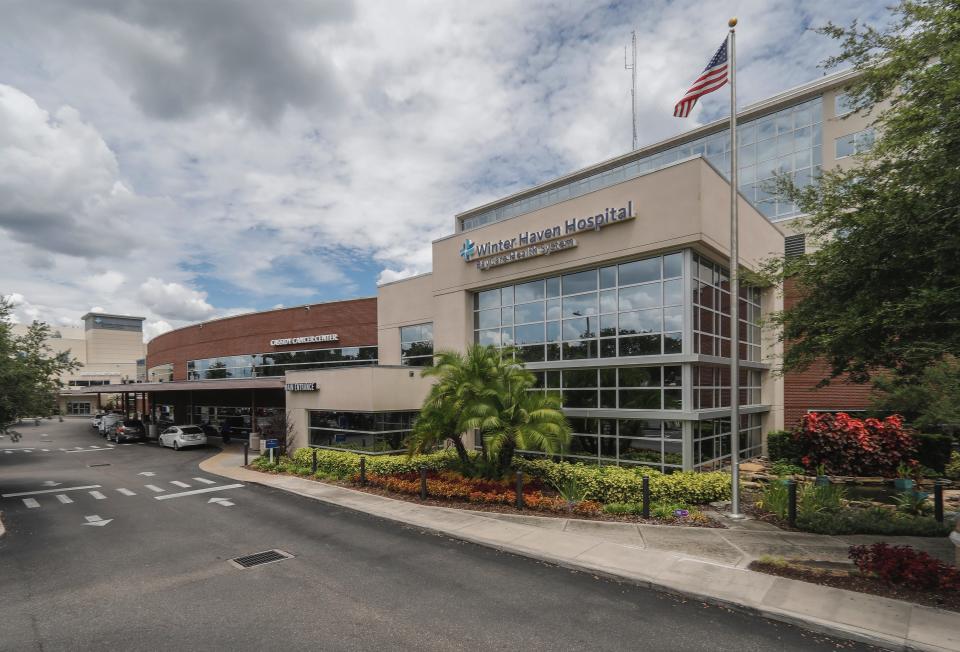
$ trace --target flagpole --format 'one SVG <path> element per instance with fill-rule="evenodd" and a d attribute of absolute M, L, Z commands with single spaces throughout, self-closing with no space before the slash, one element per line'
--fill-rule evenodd
<path fill-rule="evenodd" d="M 740 424 L 739 395 L 739 286 L 738 222 L 737 131 L 735 27 L 738 21 L 735 17 L 727 21 L 730 28 L 728 38 L 730 97 L 730 136 L 731 140 L 730 173 L 730 259 L 731 331 L 730 376 L 731 449 L 732 487 L 731 518 L 739 519 L 745 517 L 740 513 L 739 460 L 740 449 L 739 440 Z"/>

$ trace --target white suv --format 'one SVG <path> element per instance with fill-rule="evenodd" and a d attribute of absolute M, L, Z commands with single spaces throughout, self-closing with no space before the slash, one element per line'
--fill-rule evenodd
<path fill-rule="evenodd" d="M 124 416 L 120 414 L 110 413 L 102 416 L 99 422 L 98 429 L 101 436 L 106 437 L 116 423 L 123 421 Z"/>
<path fill-rule="evenodd" d="M 207 439 L 201 427 L 192 425 L 170 426 L 162 432 L 159 437 L 158 442 L 161 447 L 171 447 L 177 450 L 187 447 L 194 446 L 205 446 L 207 443 Z"/>

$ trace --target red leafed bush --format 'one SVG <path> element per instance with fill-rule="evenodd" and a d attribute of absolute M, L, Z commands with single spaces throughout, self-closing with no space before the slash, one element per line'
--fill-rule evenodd
<path fill-rule="evenodd" d="M 876 418 L 856 419 L 845 413 L 808 413 L 803 416 L 801 426 L 793 435 L 803 466 L 811 470 L 823 463 L 828 473 L 846 475 L 879 475 L 892 478 L 901 463 L 910 463 L 916 448 L 916 441 L 909 429 L 904 428 L 902 418 L 896 415 L 881 420 Z"/>
<path fill-rule="evenodd" d="M 907 546 L 890 546 L 884 543 L 876 543 L 870 546 L 852 546 L 849 551 L 850 557 L 862 573 L 874 575 L 886 583 L 893 585 L 900 585 L 917 590 L 960 591 L 960 571 L 932 557 L 925 552 L 915 550 Z"/>
<path fill-rule="evenodd" d="M 508 483 L 469 478 L 450 471 L 427 473 L 427 492 L 430 497 L 446 500 L 457 500 L 479 504 L 504 505 L 515 505 L 516 493 Z M 416 472 L 407 474 L 387 475 L 367 474 L 367 481 L 369 485 L 395 492 L 411 495 L 420 495 L 420 477 Z M 559 512 L 569 511 L 568 503 L 558 496 L 545 495 L 539 482 L 534 481 L 524 487 L 523 493 L 525 506 L 530 509 L 542 511 Z M 597 514 L 601 512 L 601 505 L 593 501 L 582 501 L 571 507 L 574 512 L 584 514 Z M 355 476 L 353 481 L 358 481 L 360 476 Z"/>

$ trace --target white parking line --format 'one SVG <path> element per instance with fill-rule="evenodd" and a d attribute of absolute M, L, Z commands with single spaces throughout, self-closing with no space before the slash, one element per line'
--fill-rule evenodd
<path fill-rule="evenodd" d="M 86 449 L 72 450 L 64 451 L 67 453 L 94 452 L 107 452 L 113 449 L 105 448 L 97 448 L 95 449 Z"/>
<path fill-rule="evenodd" d="M 163 496 L 155 496 L 155 499 L 162 500 L 212 492 L 229 489 L 245 487 L 243 484 L 234 484 L 230 485 L 226 485 L 217 487 L 210 487 L 172 494 L 167 494 Z"/>
<path fill-rule="evenodd" d="M 61 503 L 66 504 L 73 503 L 74 501 L 70 498 L 64 494 L 57 494 L 56 497 Z"/>
<path fill-rule="evenodd" d="M 48 449 L 41 449 L 43 453 L 44 452 L 50 452 L 50 450 Z"/>
<path fill-rule="evenodd" d="M 170 483 L 179 487 L 184 488 L 188 488 L 192 485 L 179 481 L 171 481 Z"/>
<path fill-rule="evenodd" d="M 105 495 L 98 491 L 91 491 L 89 492 L 88 492 L 91 496 L 98 500 L 106 499 Z"/>
<path fill-rule="evenodd" d="M 0 495 L 0 497 L 7 498 L 14 497 L 35 495 L 53 493 L 60 493 L 66 491 L 94 489 L 101 488 L 101 485 L 89 485 L 87 486 L 80 486 L 63 488 L 40 490 L 24 492 L 20 492 Z"/>
<path fill-rule="evenodd" d="M 27 498 L 23 499 L 24 505 L 28 508 L 39 508 L 40 506 L 39 502 L 35 499 L 31 498 Z"/>
<path fill-rule="evenodd" d="M 34 451 L 31 449 L 23 449 L 22 452 L 28 453 L 32 453 Z"/>
<path fill-rule="evenodd" d="M 199 477 L 195 477 L 194 480 L 208 485 L 216 484 L 216 482 L 208 479 Z"/>
<path fill-rule="evenodd" d="M 102 448 L 96 445 L 92 445 L 88 447 L 91 449 L 97 449 Z"/>
<path fill-rule="evenodd" d="M 128 489 L 124 488 L 118 488 L 117 491 L 122 494 L 126 496 L 134 496 L 137 494 L 136 493 Z"/>
<path fill-rule="evenodd" d="M 157 492 L 164 492 L 165 490 L 157 486 L 150 484 L 144 486 L 152 491 Z"/>
<path fill-rule="evenodd" d="M 7 454 L 11 454 L 14 452 L 11 450 L 5 450 L 4 452 Z"/>

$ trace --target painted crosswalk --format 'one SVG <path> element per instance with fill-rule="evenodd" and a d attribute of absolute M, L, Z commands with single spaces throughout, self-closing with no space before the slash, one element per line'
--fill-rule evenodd
<path fill-rule="evenodd" d="M 27 509 L 33 510 L 52 505 L 67 505 L 89 501 L 104 501 L 112 498 L 122 500 L 122 497 L 135 497 L 142 493 L 126 487 L 104 488 L 98 484 L 39 489 L 0 494 L 1 499 L 19 499 Z M 153 493 L 156 500 L 164 500 L 181 498 L 241 488 L 246 485 L 240 483 L 220 484 L 208 478 L 196 477 L 191 479 L 206 486 L 195 490 L 190 483 L 180 480 L 169 480 L 169 484 L 187 490 L 176 492 L 168 492 L 165 488 L 155 484 L 146 484 L 141 487 Z M 230 507 L 235 503 L 221 496 L 208 499 L 207 503 Z M 47 480 L 39 486 L 60 485 L 57 481 Z"/>

